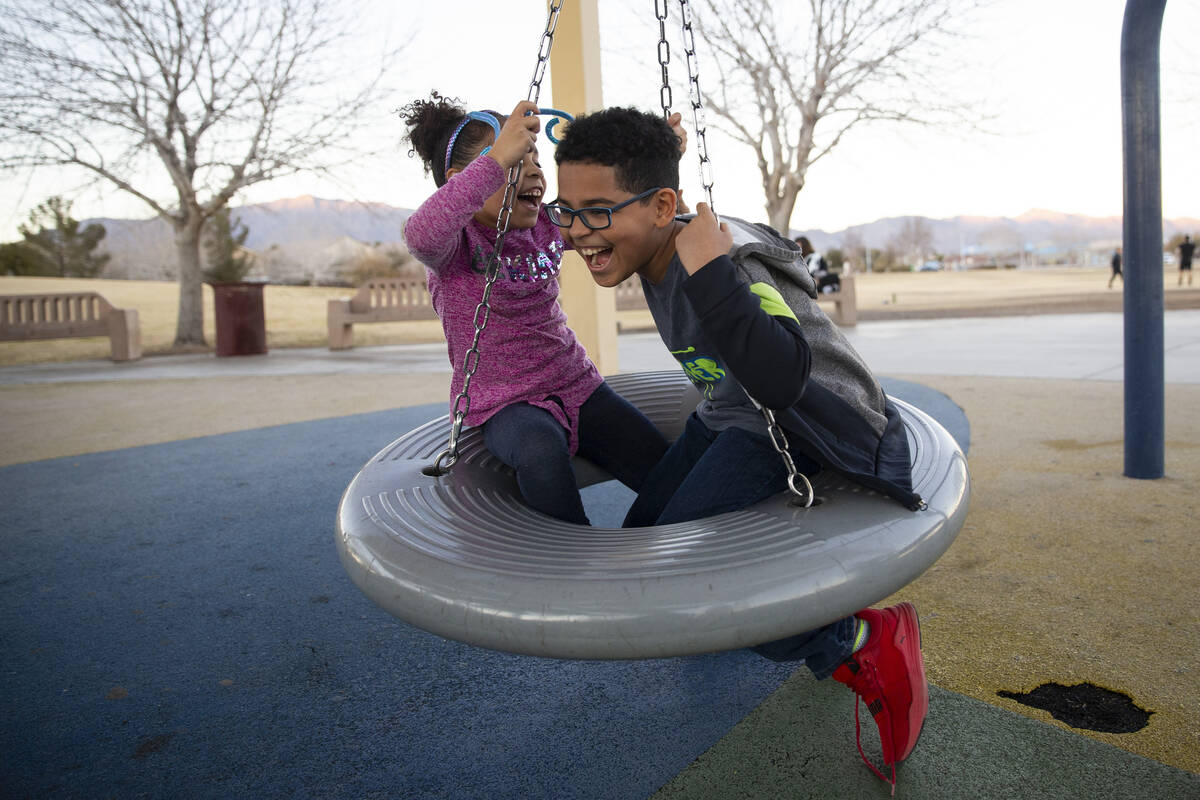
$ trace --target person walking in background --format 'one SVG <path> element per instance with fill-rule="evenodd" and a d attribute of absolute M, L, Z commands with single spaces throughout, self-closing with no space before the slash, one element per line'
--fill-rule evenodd
<path fill-rule="evenodd" d="M 1108 284 L 1108 288 L 1112 288 L 1113 282 L 1117 277 L 1121 277 L 1123 283 L 1123 278 L 1121 256 L 1121 247 L 1114 250 L 1111 260 L 1112 273 Z"/>
<path fill-rule="evenodd" d="M 1192 258 L 1194 253 L 1195 245 L 1192 241 L 1190 235 L 1185 235 L 1183 242 L 1178 246 L 1179 256 L 1179 272 L 1178 285 L 1182 287 L 1185 272 L 1186 272 L 1188 285 L 1192 286 Z"/>

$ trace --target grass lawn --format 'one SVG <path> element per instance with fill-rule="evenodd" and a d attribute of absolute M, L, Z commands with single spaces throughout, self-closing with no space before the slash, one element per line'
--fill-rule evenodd
<path fill-rule="evenodd" d="M 859 310 L 954 308 L 968 308 L 984 306 L 995 303 L 1012 304 L 1052 297 L 1102 295 L 1119 293 L 1121 285 L 1119 281 L 1109 290 L 1107 284 L 1111 271 L 1106 268 L 1051 268 L 1024 270 L 975 270 L 955 272 L 898 272 L 863 274 L 855 277 Z"/>

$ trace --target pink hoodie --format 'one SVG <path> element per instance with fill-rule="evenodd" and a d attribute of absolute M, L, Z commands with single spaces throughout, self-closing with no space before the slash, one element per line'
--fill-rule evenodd
<path fill-rule="evenodd" d="M 533 229 L 507 231 L 499 272 L 490 297 L 491 312 L 479 345 L 478 366 L 472 377 L 465 425 L 478 426 L 507 405 L 523 402 L 548 410 L 569 432 L 570 452 L 576 452 L 579 408 L 603 380 L 577 340 L 557 302 L 559 287 L 557 279 L 564 246 L 559 229 L 549 221 L 543 208 Z M 505 184 L 506 170 L 487 156 L 478 158 L 444 184 L 408 218 L 403 233 L 410 252 L 426 266 L 428 284 L 434 307 L 441 319 L 448 345 L 448 357 L 454 370 L 450 394 L 451 408 L 464 383 L 463 360 L 473 341 L 475 312 L 482 298 L 487 264 L 498 232 L 472 219 L 488 198 Z"/>

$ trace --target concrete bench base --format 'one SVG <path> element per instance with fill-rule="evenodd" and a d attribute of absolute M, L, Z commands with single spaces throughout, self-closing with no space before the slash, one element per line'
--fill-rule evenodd
<path fill-rule="evenodd" d="M 818 295 L 817 302 L 834 302 L 834 313 L 830 315 L 834 322 L 840 326 L 845 327 L 856 326 L 858 318 L 855 280 L 854 276 L 843 275 L 840 279 L 840 291 Z"/>

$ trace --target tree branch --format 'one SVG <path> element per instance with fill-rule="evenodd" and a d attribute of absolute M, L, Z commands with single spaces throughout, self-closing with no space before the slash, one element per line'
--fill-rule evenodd
<path fill-rule="evenodd" d="M 734 139 L 755 149 L 772 224 L 783 230 L 811 165 L 831 154 L 854 127 L 881 122 L 926 124 L 964 118 L 964 105 L 941 99 L 946 93 L 929 79 L 937 74 L 936 65 L 922 60 L 926 54 L 940 53 L 935 44 L 953 34 L 985 0 L 809 0 L 804 11 L 766 0 L 704 0 L 704 14 L 698 17 L 699 30 L 720 63 L 720 102 L 709 102 L 709 107 Z"/>

